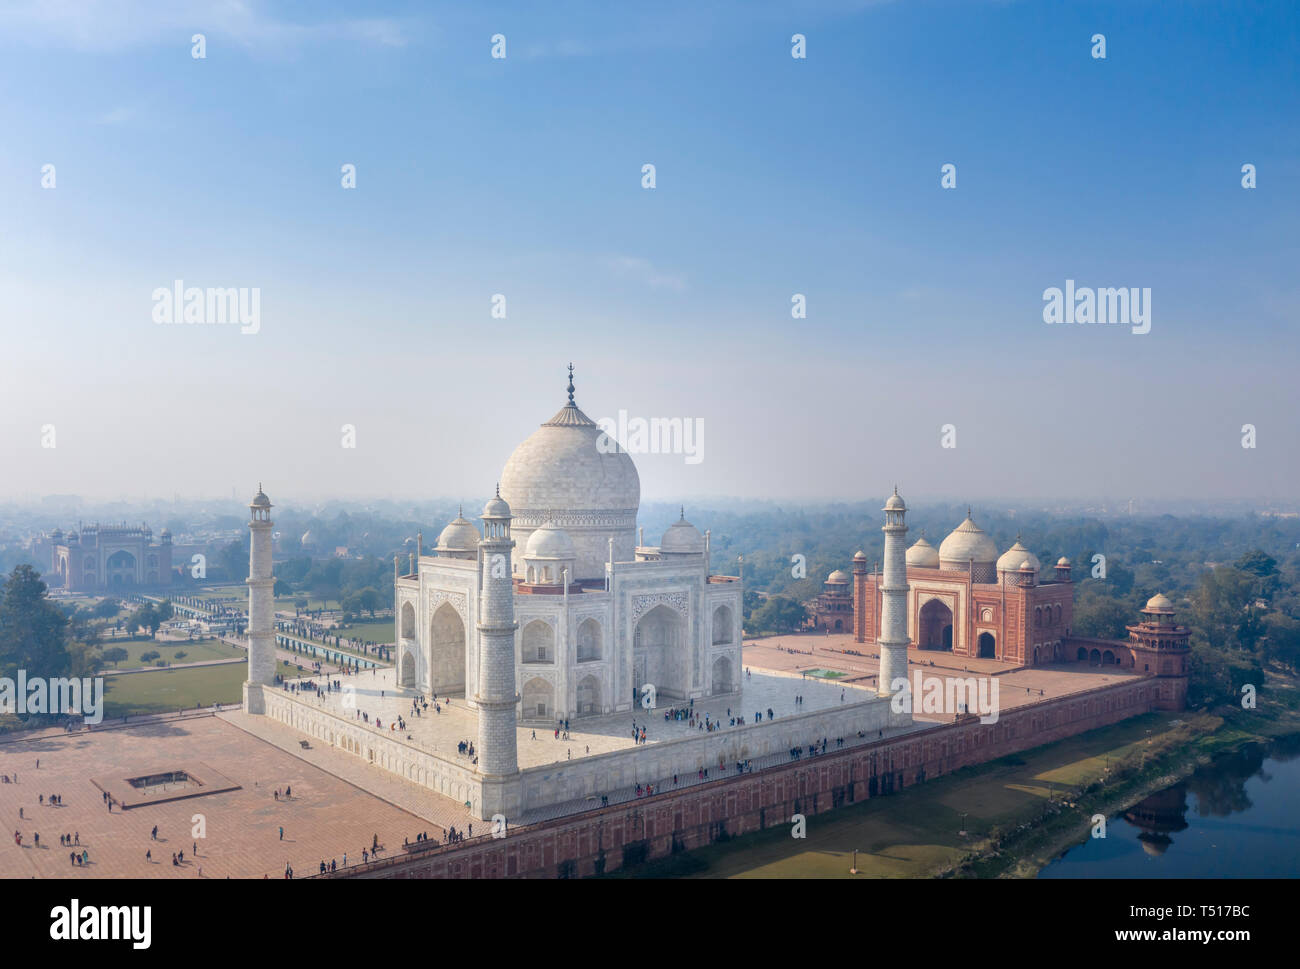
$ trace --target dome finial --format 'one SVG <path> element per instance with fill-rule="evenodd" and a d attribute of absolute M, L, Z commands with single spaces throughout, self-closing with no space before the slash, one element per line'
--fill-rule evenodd
<path fill-rule="evenodd" d="M 972 518 L 972 509 L 970 505 L 968 503 L 968 519 Z"/>
<path fill-rule="evenodd" d="M 463 518 L 463 501 L 458 508 L 458 517 Z M 499 484 L 498 486 L 498 494 L 499 492 Z"/>
<path fill-rule="evenodd" d="M 684 521 L 684 505 L 680 506 L 680 519 L 678 520 Z"/>
<path fill-rule="evenodd" d="M 575 389 L 573 379 L 574 368 L 571 361 L 568 366 L 568 373 L 569 378 L 567 388 L 569 405 L 575 406 L 574 393 Z"/>
<path fill-rule="evenodd" d="M 495 494 L 496 498 L 500 499 L 499 482 L 497 482 L 496 487 Z"/>

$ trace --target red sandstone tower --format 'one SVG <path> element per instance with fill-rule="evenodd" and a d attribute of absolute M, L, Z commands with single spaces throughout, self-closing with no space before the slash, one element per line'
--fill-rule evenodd
<path fill-rule="evenodd" d="M 1164 710 L 1185 710 L 1188 685 L 1189 628 L 1175 623 L 1173 604 L 1165 595 L 1157 594 L 1148 601 L 1142 613 L 1149 618 L 1127 628 L 1129 633 L 1129 648 L 1134 656 L 1134 671 L 1153 674 L 1157 682 L 1156 708 Z"/>

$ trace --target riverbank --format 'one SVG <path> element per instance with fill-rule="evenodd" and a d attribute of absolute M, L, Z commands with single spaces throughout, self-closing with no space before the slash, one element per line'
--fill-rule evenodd
<path fill-rule="evenodd" d="M 958 877 L 1036 877 L 1041 870 L 1072 848 L 1085 843 L 1092 835 L 1094 816 L 1110 817 L 1186 779 L 1215 758 L 1241 749 L 1244 745 L 1300 735 L 1300 712 L 1296 708 L 1296 684 L 1285 678 L 1270 676 L 1273 697 L 1254 711 L 1227 707 L 1191 715 L 1179 731 L 1165 736 L 1142 752 L 1140 758 L 1119 764 L 1114 771 L 1073 792 L 1035 825 L 988 839 L 970 858 L 951 873 Z"/>
<path fill-rule="evenodd" d="M 1259 738 L 1300 731 L 1294 704 L 1272 702 L 1256 710 L 1148 714 L 934 778 L 896 792 L 808 817 L 804 826 L 771 823 L 763 830 L 612 873 L 608 877 L 746 877 L 791 878 L 1031 876 L 1065 849 L 1090 837 L 1093 814 L 1111 815 L 1174 781 L 1205 759 Z M 1297 693 L 1289 680 L 1270 680 L 1268 694 Z"/>

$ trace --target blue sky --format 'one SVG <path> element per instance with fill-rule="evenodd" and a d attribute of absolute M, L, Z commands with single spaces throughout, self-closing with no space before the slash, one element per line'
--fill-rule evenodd
<path fill-rule="evenodd" d="M 0 452 L 10 455 L 0 493 L 118 495 L 222 494 L 260 479 L 283 495 L 485 495 L 512 447 L 563 402 L 564 364 L 577 366 L 578 402 L 591 415 L 693 416 L 706 424 L 705 461 L 638 457 L 645 496 L 863 497 L 899 484 L 906 495 L 958 498 L 1056 496 L 1295 498 L 1300 449 L 1297 384 L 1300 16 L 1293 4 L 831 3 L 385 5 L 73 2 L 0 4 L 0 306 L 8 351 L 0 362 Z M 155 326 L 150 293 L 180 277 L 193 286 L 260 287 L 261 329 Z M 1044 325 L 1042 291 L 1069 278 L 1084 286 L 1150 287 L 1152 329 Z M 791 294 L 807 295 L 808 319 L 790 318 Z M 489 318 L 493 293 L 507 295 L 507 320 Z M 341 424 L 357 426 L 357 449 L 339 448 Z M 357 189 L 340 188 L 341 164 L 357 165 Z M 807 36 L 807 59 L 790 58 L 791 34 Z M 1242 424 L 1257 425 L 1258 448 L 1240 447 Z M 940 188 L 942 164 L 957 165 L 957 188 Z M 1092 34 L 1106 34 L 1107 59 L 1090 57 Z M 1258 188 L 1241 188 L 1242 164 L 1257 166 Z M 939 447 L 944 423 L 957 425 L 957 448 Z M 206 34 L 207 58 L 190 57 L 193 33 Z M 42 425 L 56 425 L 57 448 L 40 448 Z M 57 188 L 41 189 L 42 165 L 56 165 Z M 657 188 L 640 187 L 644 163 L 657 166 Z M 506 35 L 507 58 L 489 57 L 495 33 Z"/>

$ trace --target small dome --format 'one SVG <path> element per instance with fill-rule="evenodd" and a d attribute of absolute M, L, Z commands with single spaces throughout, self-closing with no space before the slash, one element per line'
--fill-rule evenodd
<path fill-rule="evenodd" d="M 940 567 L 940 553 L 926 539 L 923 532 L 921 538 L 905 552 L 906 566 L 917 568 L 931 568 L 936 569 Z"/>
<path fill-rule="evenodd" d="M 864 551 L 860 550 L 853 556 L 854 561 L 860 561 L 865 562 L 867 558 Z"/>
<path fill-rule="evenodd" d="M 172 531 L 168 528 L 164 527 L 160 534 L 160 538 L 164 541 L 170 541 L 172 537 Z"/>
<path fill-rule="evenodd" d="M 480 540 L 480 533 L 474 524 L 459 514 L 457 518 L 450 522 L 442 531 L 439 536 L 435 551 L 442 552 L 471 552 L 475 550 Z"/>
<path fill-rule="evenodd" d="M 1037 566 L 1033 563 L 1037 560 L 1030 561 L 1032 557 L 1024 559 L 1021 563 L 1018 570 L 1024 572 L 1037 572 Z"/>
<path fill-rule="evenodd" d="M 50 535 L 50 538 L 55 541 L 60 541 L 63 537 L 63 533 L 61 529 L 56 527 Z"/>
<path fill-rule="evenodd" d="M 310 546 L 315 544 L 315 539 L 311 530 L 310 529 L 303 533 L 300 539 L 300 544 L 304 546 Z"/>
<path fill-rule="evenodd" d="M 939 548 L 939 555 L 943 567 L 964 570 L 969 562 L 973 560 L 976 565 L 992 565 L 998 556 L 996 546 L 988 534 L 974 522 L 968 510 L 968 517 L 944 539 Z"/>
<path fill-rule="evenodd" d="M 251 506 L 260 507 L 271 507 L 271 503 L 268 498 L 261 489 L 259 484 L 259 490 L 250 503 Z"/>
<path fill-rule="evenodd" d="M 573 560 L 577 555 L 573 542 L 567 533 L 552 522 L 547 521 L 533 531 L 528 540 L 525 551 L 525 557 L 531 559 Z"/>
<path fill-rule="evenodd" d="M 841 570 L 833 570 L 828 576 L 826 582 L 832 584 L 847 584 L 851 581 L 848 574 Z"/>
<path fill-rule="evenodd" d="M 1172 601 L 1163 594 L 1158 593 L 1147 601 L 1144 611 L 1153 612 L 1169 613 L 1172 614 L 1174 610 Z"/>
<path fill-rule="evenodd" d="M 1062 556 L 1057 560 L 1056 567 L 1059 568 L 1070 568 L 1070 560 L 1066 557 Z"/>
<path fill-rule="evenodd" d="M 489 518 L 496 519 L 512 517 L 509 504 L 498 495 L 488 501 L 481 517 L 486 519 Z"/>
<path fill-rule="evenodd" d="M 997 571 L 1015 571 L 1023 568 L 1026 562 L 1033 571 L 1038 571 L 1040 567 L 1038 559 L 1017 539 L 1014 545 L 997 560 Z"/>
<path fill-rule="evenodd" d="M 906 507 L 902 498 L 898 494 L 896 487 L 893 494 L 887 500 L 883 510 L 892 511 L 905 511 Z"/>
<path fill-rule="evenodd" d="M 704 550 L 704 538 L 694 525 L 684 519 L 684 508 L 681 519 L 666 530 L 660 544 L 660 552 L 664 554 L 702 554 Z"/>

